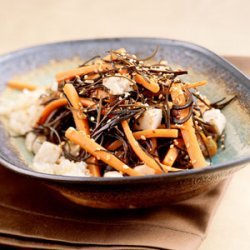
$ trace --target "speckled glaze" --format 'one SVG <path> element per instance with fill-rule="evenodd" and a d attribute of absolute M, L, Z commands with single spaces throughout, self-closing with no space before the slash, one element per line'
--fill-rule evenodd
<path fill-rule="evenodd" d="M 75 56 L 86 59 L 98 54 L 102 56 L 104 51 L 125 47 L 130 52 L 142 57 L 149 55 L 157 46 L 161 46 L 155 60 L 165 59 L 175 68 L 180 68 L 188 69 L 189 75 L 184 78 L 189 81 L 208 80 L 208 86 L 201 89 L 213 102 L 226 95 L 238 95 L 238 100 L 226 108 L 224 112 L 228 121 L 226 130 L 227 134 L 226 149 L 218 154 L 213 160 L 213 166 L 208 168 L 161 175 L 140 177 L 110 178 L 87 178 L 60 176 L 51 175 L 35 172 L 27 167 L 27 161 L 20 156 L 17 149 L 11 144 L 7 133 L 4 128 L 0 125 L 0 161 L 2 165 L 17 172 L 34 178 L 59 192 L 67 198 L 81 205 L 104 208 L 130 208 L 145 207 L 166 204 L 186 199 L 204 192 L 246 165 L 250 160 L 250 83 L 249 79 L 222 58 L 202 47 L 186 42 L 164 39 L 138 38 L 118 38 L 114 39 L 102 39 L 64 42 L 39 46 L 11 53 L 0 58 L 0 91 L 5 88 L 6 81 L 16 75 L 26 73 L 49 63 L 50 60 L 59 60 L 69 59 Z"/>

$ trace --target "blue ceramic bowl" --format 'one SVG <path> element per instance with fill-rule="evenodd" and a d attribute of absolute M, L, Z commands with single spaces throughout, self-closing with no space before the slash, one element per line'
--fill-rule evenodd
<path fill-rule="evenodd" d="M 58 191 L 66 197 L 79 204 L 93 207 L 112 208 L 144 207 L 170 203 L 182 200 L 199 194 L 211 188 L 243 167 L 250 161 L 250 83 L 249 79 L 229 63 L 209 50 L 187 42 L 164 39 L 140 38 L 117 38 L 113 39 L 100 39 L 62 42 L 33 47 L 8 54 L 0 58 L 0 91 L 4 90 L 7 80 L 17 75 L 28 74 L 38 68 L 45 68 L 51 60 L 61 61 L 78 56 L 84 60 L 109 50 L 124 47 L 131 53 L 144 57 L 152 53 L 156 47 L 160 47 L 156 59 L 165 59 L 174 67 L 187 69 L 189 73 L 186 79 L 190 81 L 207 80 L 209 85 L 200 89 L 204 93 L 214 102 L 224 96 L 238 95 L 238 99 L 224 109 L 224 113 L 227 119 L 226 138 L 226 149 L 213 158 L 213 166 L 202 169 L 197 169 L 180 172 L 152 176 L 115 178 L 91 178 L 60 176 L 45 174 L 33 171 L 27 167 L 27 160 L 11 142 L 7 133 L 3 126 L 0 127 L 0 164 L 18 173 L 34 178 L 39 182 L 43 183 Z M 53 70 L 35 75 L 38 81 L 45 83 L 52 80 Z M 67 61 L 68 67 L 72 67 L 71 63 Z M 56 71 L 57 67 L 51 66 Z"/>

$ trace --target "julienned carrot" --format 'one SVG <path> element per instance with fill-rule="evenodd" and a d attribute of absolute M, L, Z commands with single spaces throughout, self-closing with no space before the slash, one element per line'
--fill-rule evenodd
<path fill-rule="evenodd" d="M 96 73 L 95 74 L 91 74 L 87 75 L 86 80 L 94 80 L 100 77 L 100 74 Z"/>
<path fill-rule="evenodd" d="M 148 80 L 145 79 L 142 75 L 138 74 L 136 74 L 134 78 L 135 81 L 140 84 L 147 89 L 154 93 L 155 93 L 159 92 L 160 88 L 157 82 L 152 78 Z"/>
<path fill-rule="evenodd" d="M 122 127 L 127 138 L 129 143 L 131 146 L 133 150 L 140 160 L 141 160 L 149 167 L 150 167 L 155 170 L 156 173 L 162 173 L 162 171 L 158 164 L 157 164 L 155 159 L 146 154 L 139 145 L 137 141 L 133 135 L 132 131 L 130 130 L 128 122 L 125 120 L 121 122 Z"/>
<path fill-rule="evenodd" d="M 155 129 L 153 130 L 146 130 L 134 132 L 133 135 L 136 140 L 144 140 L 148 138 L 177 138 L 178 136 L 178 130 L 176 129 Z M 122 142 L 118 140 L 110 144 L 107 149 L 113 151 L 120 147 L 122 144 Z"/>
<path fill-rule="evenodd" d="M 22 90 L 26 89 L 29 90 L 36 90 L 38 86 L 28 83 L 15 81 L 11 80 L 12 81 L 8 81 L 7 86 L 13 89 Z"/>
<path fill-rule="evenodd" d="M 149 130 L 145 130 L 134 132 L 133 135 L 138 141 L 138 139 L 153 138 L 177 138 L 178 136 L 178 130 L 176 129 L 155 129 L 151 130 L 151 129 Z"/>
<path fill-rule="evenodd" d="M 68 104 L 68 102 L 66 98 L 62 98 L 55 100 L 46 105 L 42 112 L 42 113 L 37 123 L 40 124 L 44 124 L 44 123 L 52 112 L 55 110 Z M 94 102 L 86 98 L 80 98 L 80 101 L 83 106 L 87 107 L 95 104 Z"/>
<path fill-rule="evenodd" d="M 206 85 L 207 82 L 205 81 L 200 81 L 198 82 L 190 83 L 186 83 L 184 86 L 184 88 L 195 88 Z"/>
<path fill-rule="evenodd" d="M 88 166 L 88 168 L 91 174 L 96 177 L 101 177 L 100 169 L 98 165 L 98 162 L 96 158 L 92 156 L 92 157 L 89 158 L 86 162 Z"/>
<path fill-rule="evenodd" d="M 162 162 L 164 164 L 168 166 L 172 166 L 174 163 L 179 153 L 179 149 L 174 146 L 170 148 L 167 153 Z"/>
<path fill-rule="evenodd" d="M 67 84 L 64 85 L 63 90 L 68 99 L 70 103 L 73 107 L 72 112 L 75 123 L 77 129 L 86 133 L 86 134 L 90 134 L 89 126 L 87 118 L 83 113 L 82 106 L 80 99 L 76 90 L 72 84 L 67 83 Z"/>
<path fill-rule="evenodd" d="M 118 140 L 115 141 L 111 143 L 111 144 L 107 146 L 107 150 L 111 151 L 115 151 L 117 149 L 121 146 L 122 146 L 122 142 Z"/>
<path fill-rule="evenodd" d="M 76 90 L 72 84 L 66 84 L 63 89 L 64 92 L 67 97 L 72 105 L 74 109 L 72 112 L 77 129 L 84 132 L 87 135 L 91 134 L 90 133 L 88 121 L 86 117 L 79 117 L 79 113 L 82 107 L 83 103 L 86 104 L 91 105 L 95 105 L 95 102 L 92 101 L 84 98 L 81 100 Z M 97 163 L 97 159 L 93 157 L 89 159 L 91 164 L 88 164 L 88 167 L 92 175 L 98 177 L 100 176 L 100 171 L 99 167 Z"/>
<path fill-rule="evenodd" d="M 81 103 L 84 107 L 93 106 L 95 105 L 95 102 L 87 98 L 80 97 L 80 101 Z"/>
<path fill-rule="evenodd" d="M 181 147 L 182 149 L 184 145 L 184 144 L 182 139 L 176 139 L 175 141 L 174 139 L 174 144 L 171 145 L 162 162 L 164 164 L 170 166 L 172 166 L 177 158 Z"/>
<path fill-rule="evenodd" d="M 38 124 L 44 124 L 44 123 L 52 112 L 57 109 L 66 105 L 67 105 L 68 102 L 66 98 L 60 98 L 62 99 L 58 99 L 53 101 L 46 105 L 42 112 L 42 113 L 37 123 Z"/>
<path fill-rule="evenodd" d="M 112 64 L 104 63 L 95 63 L 97 64 L 89 65 L 73 69 L 59 73 L 56 75 L 56 79 L 59 84 L 61 81 L 71 79 L 77 75 L 79 76 L 88 74 L 93 73 L 104 72 L 113 69 L 113 65 Z"/>
<path fill-rule="evenodd" d="M 196 137 L 195 131 L 192 119 L 192 117 L 186 122 L 185 122 L 181 128 L 181 133 L 188 153 L 191 160 L 191 162 L 194 168 L 201 168 L 207 166 L 208 164 L 205 159 L 203 155 Z M 184 93 L 180 84 L 173 84 L 173 85 L 170 89 L 170 93 L 174 104 L 177 105 L 183 105 L 186 103 L 186 99 Z M 189 111 L 187 109 L 183 110 L 179 110 L 181 118 L 183 118 L 187 116 Z"/>
<path fill-rule="evenodd" d="M 99 160 L 103 161 L 103 162 L 117 170 L 125 174 L 127 174 L 131 176 L 140 176 L 140 173 L 139 173 L 125 164 L 125 163 L 121 161 L 115 156 L 110 152 L 106 151 L 107 150 L 97 143 L 87 135 L 78 131 L 77 132 L 74 128 L 70 128 L 66 131 L 65 135 L 69 140 L 79 145 L 83 149 L 95 157 Z"/>

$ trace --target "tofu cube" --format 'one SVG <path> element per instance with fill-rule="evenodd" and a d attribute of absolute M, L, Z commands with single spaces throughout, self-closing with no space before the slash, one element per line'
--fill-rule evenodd
<path fill-rule="evenodd" d="M 204 112 L 203 117 L 204 121 L 209 123 L 213 125 L 218 133 L 220 136 L 225 128 L 226 123 L 226 119 L 225 117 L 219 109 L 211 109 Z"/>
<path fill-rule="evenodd" d="M 162 110 L 160 109 L 153 108 L 146 110 L 143 114 L 136 122 L 136 124 L 135 129 L 139 130 L 156 129 L 161 125 L 162 117 Z"/>
<path fill-rule="evenodd" d="M 103 81 L 103 85 L 110 90 L 110 94 L 115 95 L 120 95 L 125 94 L 125 93 L 133 90 L 131 86 L 132 83 L 127 79 L 122 77 L 108 77 L 110 78 L 105 78 Z"/>
<path fill-rule="evenodd" d="M 61 148 L 59 146 L 49 142 L 45 141 L 41 146 L 34 158 L 34 162 L 39 163 L 49 163 L 51 164 L 56 163 L 56 162 L 59 158 L 62 152 Z"/>

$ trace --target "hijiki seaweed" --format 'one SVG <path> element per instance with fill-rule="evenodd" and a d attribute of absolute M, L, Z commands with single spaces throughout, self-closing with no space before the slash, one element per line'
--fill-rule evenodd
<path fill-rule="evenodd" d="M 180 75 L 188 74 L 187 70 L 174 70 L 164 61 L 153 63 L 148 62 L 155 56 L 157 50 L 148 58 L 140 59 L 136 56 L 127 53 L 124 49 L 109 51 L 106 57 L 95 56 L 78 67 L 81 68 L 93 65 L 109 65 L 104 69 L 98 69 L 85 74 L 74 75 L 58 80 L 58 91 L 49 90 L 39 99 L 44 107 L 57 99 L 66 98 L 67 104 L 53 110 L 43 123 L 37 124 L 32 131 L 37 135 L 46 136 L 46 140 L 62 147 L 64 157 L 70 160 L 78 162 L 83 161 L 87 162 L 93 156 L 82 148 L 77 156 L 70 153 L 69 139 L 65 137 L 66 130 L 70 127 L 76 127 L 72 112 L 75 108 L 63 90 L 66 84 L 72 84 L 79 97 L 88 100 L 92 103 L 77 110 L 77 115 L 87 120 L 90 133 L 89 137 L 104 148 L 106 152 L 113 155 L 132 168 L 145 164 L 135 153 L 133 148 L 125 134 L 121 123 L 127 120 L 132 131 L 137 132 L 138 122 L 147 110 L 154 108 L 162 110 L 162 119 L 159 129 L 176 129 L 180 131 L 185 124 L 191 119 L 200 148 L 204 157 L 211 161 L 211 157 L 217 153 L 217 147 L 220 141 L 224 142 L 224 134 L 220 135 L 216 130 L 214 124 L 204 121 L 203 116 L 204 112 L 211 109 L 222 109 L 235 98 L 228 100 L 222 99 L 213 103 L 199 93 L 196 88 L 189 87 L 187 83 L 180 79 Z M 178 170 L 194 168 L 187 149 L 187 144 L 182 142 L 182 137 L 179 131 L 178 137 L 174 138 L 148 137 L 142 136 L 137 140 L 138 146 L 162 168 L 163 161 L 169 150 L 174 148 L 179 152 L 171 167 Z M 110 89 L 103 84 L 106 78 L 127 79 L 130 83 L 130 90 L 120 94 L 111 94 Z M 175 86 L 181 86 L 185 99 L 185 104 L 179 105 L 174 102 L 171 90 Z M 112 170 L 111 166 L 96 158 L 96 163 L 100 169 L 101 177 L 106 172 Z M 150 84 L 156 83 L 159 89 L 154 92 L 144 86 L 140 81 L 144 81 Z M 113 150 L 107 148 L 117 140 L 121 143 Z"/>

